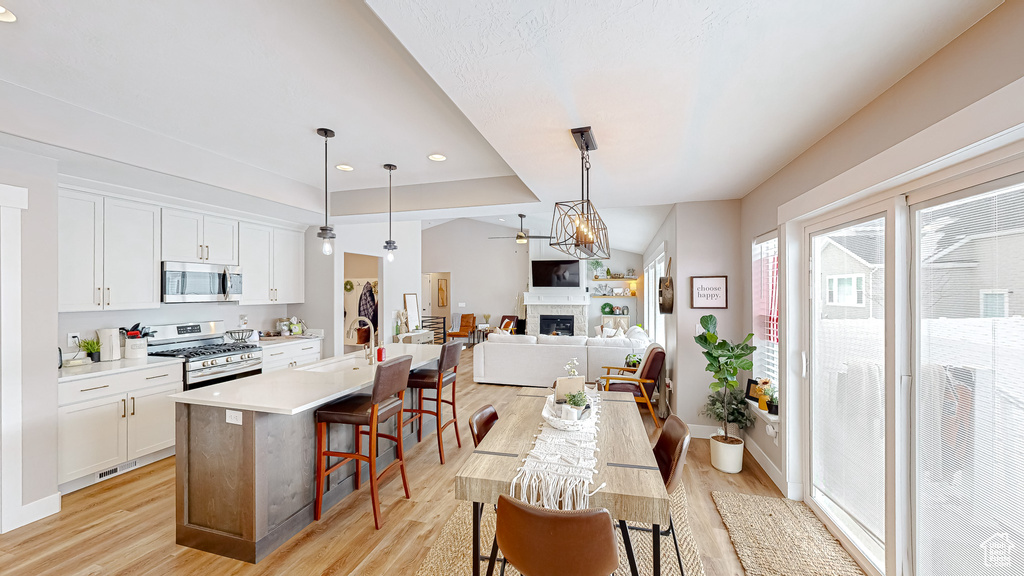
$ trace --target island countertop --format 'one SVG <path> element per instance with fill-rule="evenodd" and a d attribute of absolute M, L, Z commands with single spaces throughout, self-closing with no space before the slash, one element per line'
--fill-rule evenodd
<path fill-rule="evenodd" d="M 368 365 L 361 351 L 339 357 L 334 357 L 306 366 L 247 377 L 171 395 L 176 402 L 258 412 L 293 415 L 354 393 L 372 384 L 378 364 Z M 388 360 L 405 355 L 413 355 L 412 368 L 419 368 L 438 359 L 441 345 L 385 344 Z"/>

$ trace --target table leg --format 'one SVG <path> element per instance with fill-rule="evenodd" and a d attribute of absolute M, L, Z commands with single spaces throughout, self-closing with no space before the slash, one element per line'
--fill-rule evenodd
<path fill-rule="evenodd" d="M 661 552 L 660 548 L 661 530 L 659 524 L 653 525 L 652 538 L 652 547 L 653 563 L 652 567 L 653 576 L 660 576 L 661 572 Z"/>
<path fill-rule="evenodd" d="M 638 571 L 634 551 L 632 546 L 626 521 L 620 519 L 619 523 L 620 529 L 623 537 L 624 547 L 626 551 L 628 563 L 630 568 L 630 572 L 632 576 L 638 576 Z"/>
<path fill-rule="evenodd" d="M 481 522 L 482 504 L 474 501 L 472 510 L 473 518 L 472 553 L 472 572 L 473 576 L 480 576 L 480 528 Z"/>

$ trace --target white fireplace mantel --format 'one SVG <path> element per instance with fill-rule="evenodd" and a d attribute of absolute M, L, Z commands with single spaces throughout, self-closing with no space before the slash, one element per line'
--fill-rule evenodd
<path fill-rule="evenodd" d="M 523 303 L 528 306 L 533 305 L 562 306 L 568 305 L 583 306 L 588 306 L 590 302 L 589 294 L 585 292 L 571 291 L 573 292 L 543 292 L 535 290 L 524 293 Z"/>
<path fill-rule="evenodd" d="M 574 317 L 574 335 L 588 335 L 588 322 L 590 298 L 586 292 L 576 290 L 553 289 L 549 290 L 535 290 L 524 293 L 523 301 L 527 308 L 526 321 L 527 334 L 538 334 L 540 315 L 570 315 Z"/>

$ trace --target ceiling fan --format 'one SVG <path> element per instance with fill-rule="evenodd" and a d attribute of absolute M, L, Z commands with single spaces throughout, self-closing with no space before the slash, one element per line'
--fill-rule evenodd
<path fill-rule="evenodd" d="M 523 228 L 523 221 L 526 217 L 525 214 L 518 214 L 520 221 L 520 231 L 513 237 L 489 237 L 489 239 L 515 239 L 516 244 L 526 244 L 529 239 L 550 239 L 550 236 L 527 235 Z"/>

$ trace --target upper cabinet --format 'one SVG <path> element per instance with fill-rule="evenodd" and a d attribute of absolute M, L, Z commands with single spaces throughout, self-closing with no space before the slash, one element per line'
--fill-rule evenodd
<path fill-rule="evenodd" d="M 162 213 L 163 230 L 162 235 L 162 260 L 169 261 L 237 265 L 239 261 L 238 221 L 187 211 L 168 208 L 163 208 Z"/>
<path fill-rule="evenodd" d="M 121 310 L 155 308 L 160 306 L 160 208 L 154 205 L 61 189 L 58 201 L 58 311 L 63 312 L 99 310 Z"/>
<path fill-rule="evenodd" d="M 243 288 L 241 304 L 302 303 L 304 299 L 304 235 L 300 231 L 246 223 L 241 223 L 239 230 L 241 248 L 239 259 L 243 273 Z"/>

